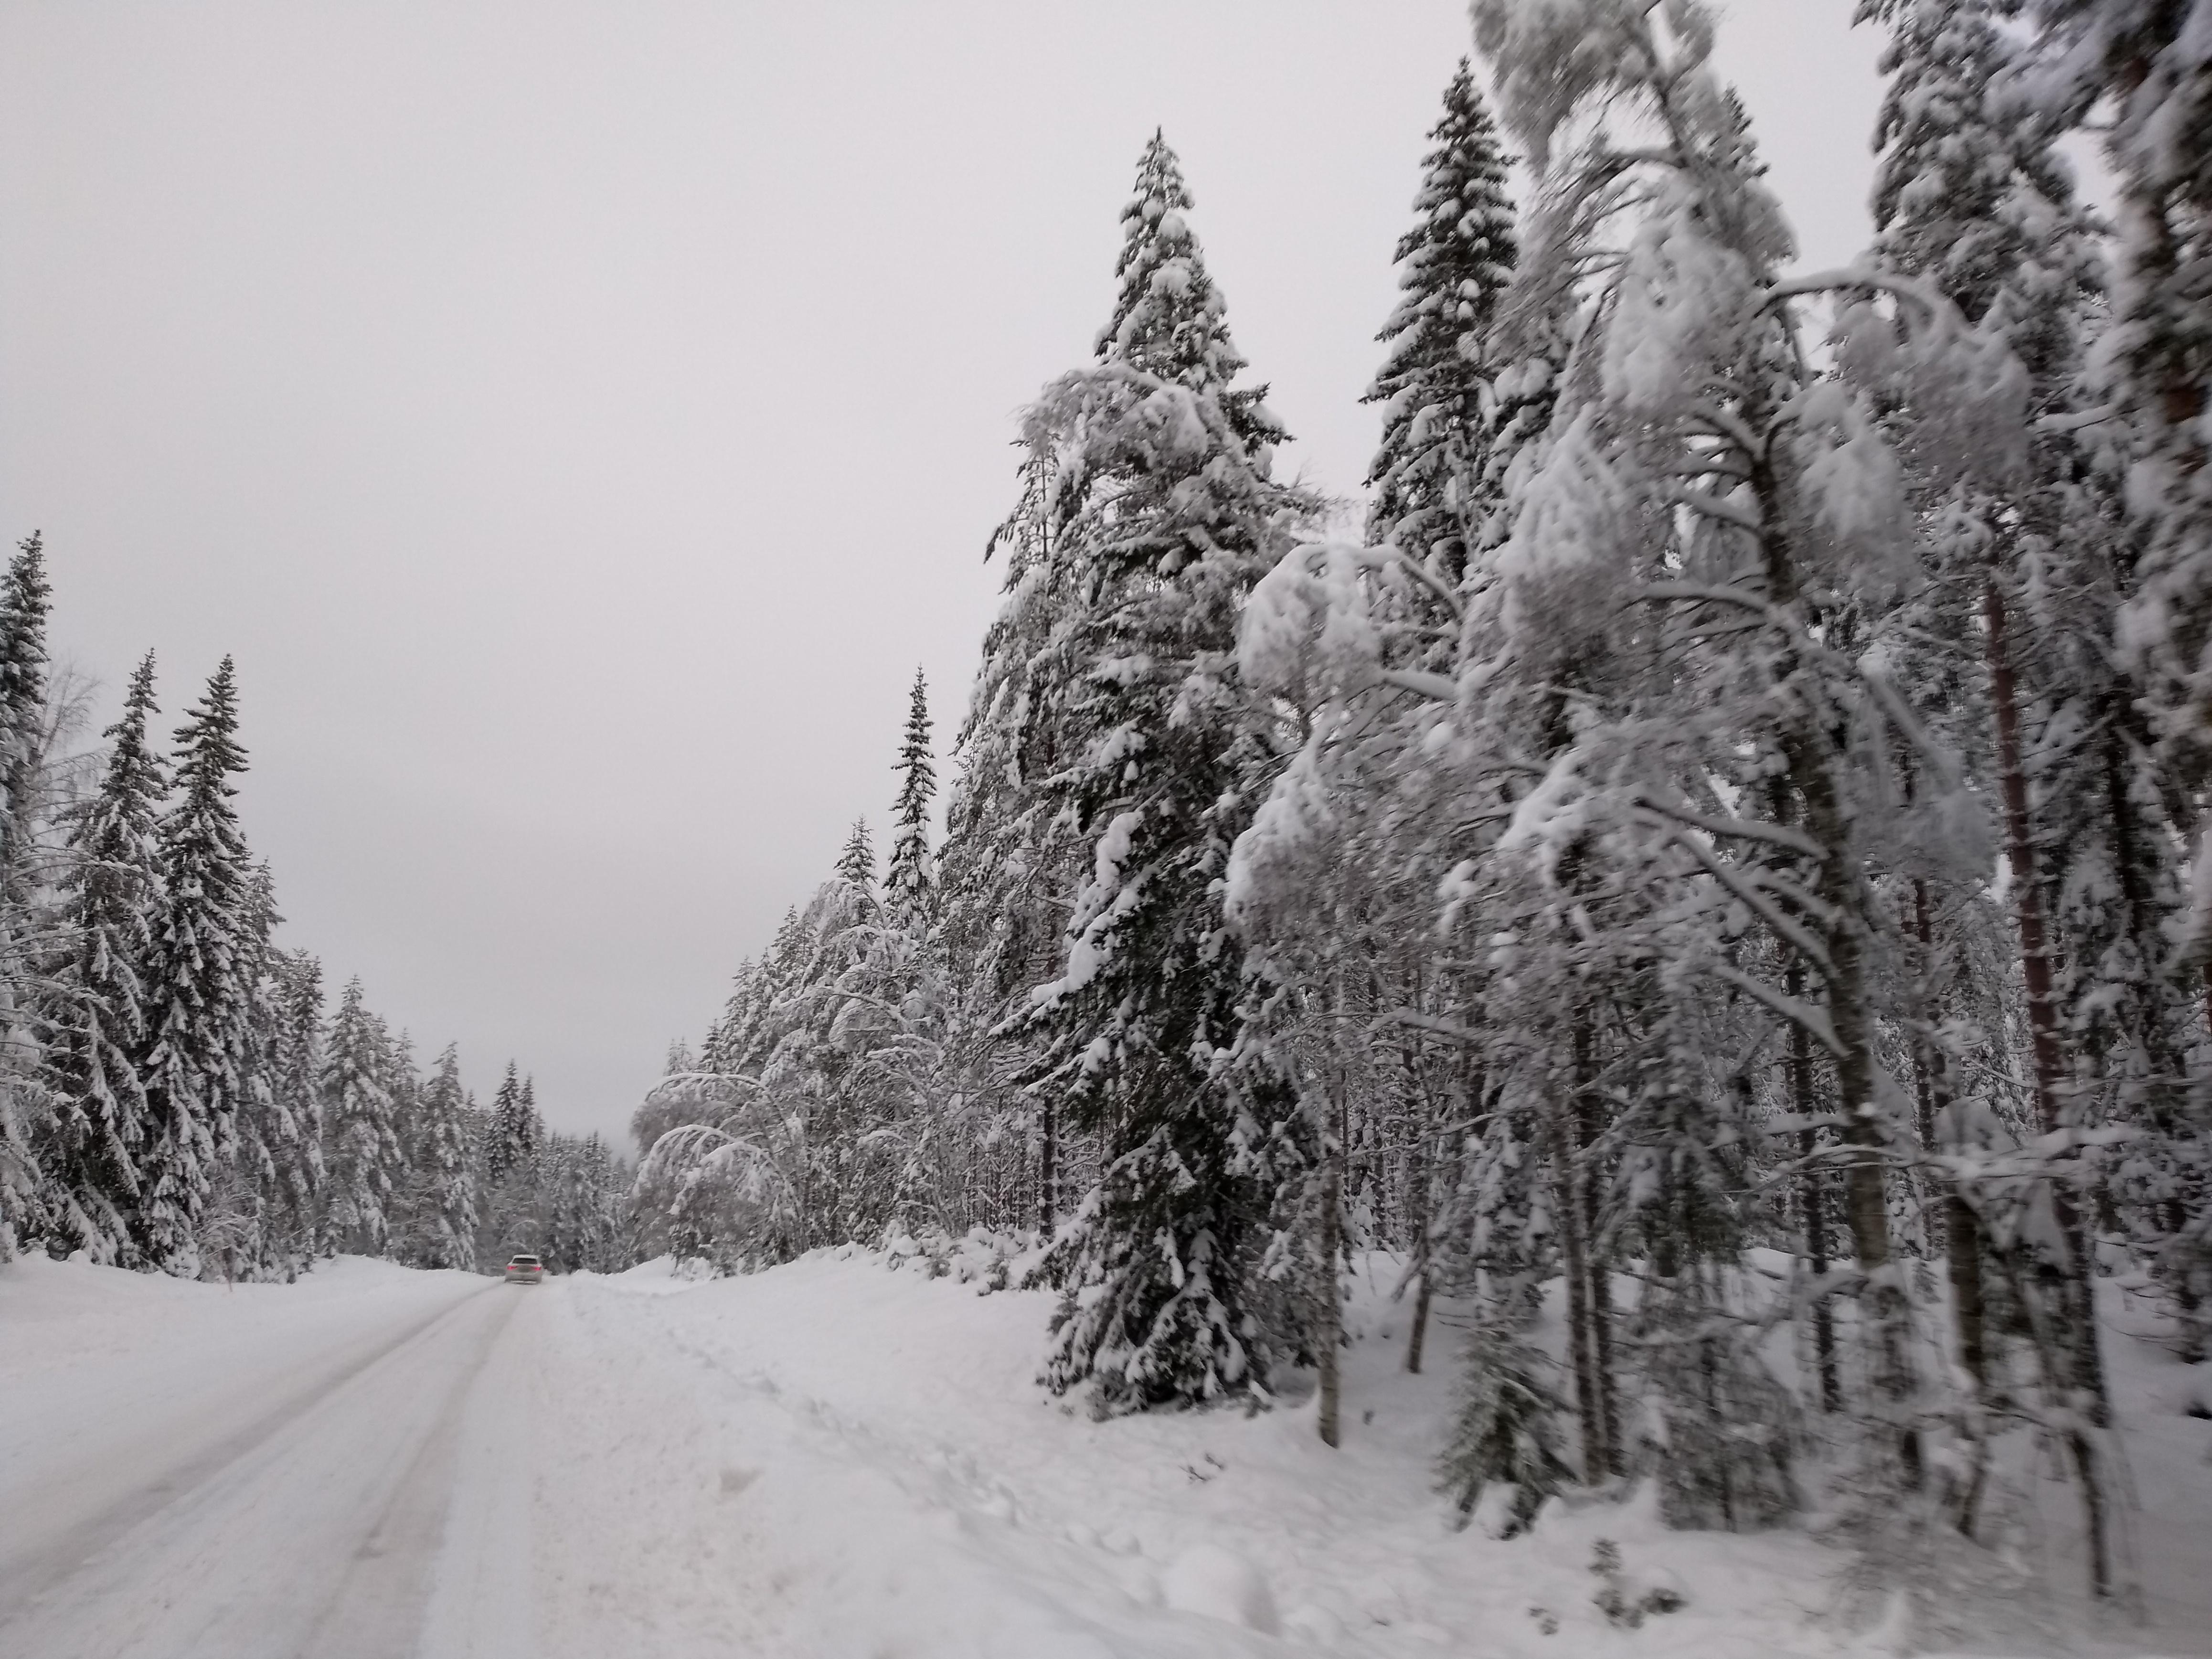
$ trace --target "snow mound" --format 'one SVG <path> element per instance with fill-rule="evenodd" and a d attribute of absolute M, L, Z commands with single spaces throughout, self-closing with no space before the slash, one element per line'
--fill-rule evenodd
<path fill-rule="evenodd" d="M 1245 1559 L 1215 1544 L 1200 1543 L 1186 1548 L 1161 1576 L 1160 1586 L 1166 1605 L 1176 1610 L 1205 1615 L 1268 1635 L 1279 1634 L 1280 1624 L 1272 1591 L 1264 1576 Z"/>

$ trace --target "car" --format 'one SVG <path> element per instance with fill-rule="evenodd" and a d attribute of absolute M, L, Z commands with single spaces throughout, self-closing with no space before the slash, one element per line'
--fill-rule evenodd
<path fill-rule="evenodd" d="M 518 1255 L 511 1257 L 504 1270 L 504 1279 L 509 1283 L 539 1284 L 543 1282 L 546 1269 L 538 1256 L 528 1255 Z"/>

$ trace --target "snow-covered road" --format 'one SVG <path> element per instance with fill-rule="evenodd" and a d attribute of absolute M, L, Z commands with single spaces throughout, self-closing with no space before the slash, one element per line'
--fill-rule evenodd
<path fill-rule="evenodd" d="M 0 1367 L 0 1653 L 57 1659 L 180 1659 L 184 1656 L 396 1656 L 416 1651 L 427 1632 L 453 1653 L 511 1652 L 482 1617 L 526 1606 L 528 1565 L 495 1524 L 503 1510 L 527 1520 L 527 1428 L 509 1416 L 503 1386 L 528 1410 L 529 1389 L 514 1385 L 532 1336 L 531 1291 L 461 1275 L 401 1275 L 366 1264 L 337 1264 L 326 1282 L 192 1298 L 188 1287 L 103 1278 L 100 1289 L 125 1293 L 106 1318 L 49 1321 L 70 1340 L 40 1358 L 27 1340 Z M 9 1338 L 33 1336 L 36 1313 L 10 1305 Z"/>
<path fill-rule="evenodd" d="M 1344 1448 L 1318 1446 L 1308 1404 L 1096 1422 L 1033 1384 L 1048 1299 L 836 1251 L 748 1278 L 697 1285 L 653 1264 L 611 1279 L 583 1275 L 532 1289 L 343 1258 L 295 1285 L 223 1288 L 35 1260 L 0 1267 L 0 1659 L 1249 1659 L 1297 1653 L 1393 1659 L 1455 1652 L 1504 1659 L 1611 1654 L 1725 1659 L 1890 1652 L 1893 1642 L 1837 1618 L 1842 1554 L 1796 1528 L 1746 1536 L 1668 1532 L 1648 1500 L 1559 1504 L 1522 1540 L 1453 1529 L 1430 1483 L 1451 1375 L 1403 1373 L 1404 1311 L 1379 1272 L 1353 1297 Z M 2150 1545 L 2198 1550 L 2212 1507 L 2212 1424 L 2197 1416 L 2190 1370 L 2115 1330 L 2116 1374 L 2136 1430 L 2151 1628 L 2063 1640 L 2048 1634 L 2071 1573 L 2057 1536 L 2004 1606 L 1977 1603 L 1978 1651 L 2110 1656 L 2212 1652 L 2201 1583 Z M 1688 1605 L 1637 1631 L 1611 1626 L 1591 1565 L 1602 1537 L 1635 1576 L 1663 1576 Z"/>

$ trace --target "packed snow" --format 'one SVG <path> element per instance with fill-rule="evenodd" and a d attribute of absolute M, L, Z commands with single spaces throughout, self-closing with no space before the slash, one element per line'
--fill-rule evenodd
<path fill-rule="evenodd" d="M 343 1257 L 294 1285 L 221 1287 L 31 1257 L 0 1269 L 0 1653 L 246 1658 L 283 1653 L 489 1656 L 870 1655 L 880 1659 L 1235 1655 L 1863 1655 L 1898 1651 L 1894 1625 L 1851 1607 L 1845 1552 L 1799 1529 L 1747 1535 L 1666 1530 L 1645 1500 L 1553 1502 L 1526 1536 L 1502 1541 L 1455 1521 L 1431 1475 L 1454 1376 L 1449 1310 L 1430 1340 L 1435 1375 L 1402 1370 L 1408 1307 L 1391 1299 L 1395 1263 L 1371 1257 L 1349 1294 L 1343 1449 L 1318 1443 L 1311 1401 L 1097 1420 L 1035 1385 L 1050 1297 L 883 1253 L 836 1249 L 749 1277 L 690 1278 L 661 1259 L 619 1275 L 559 1277 L 540 1290 Z M 2129 1425 L 2139 1509 L 2131 1531 L 2150 1622 L 2082 1634 L 2063 1501 L 2015 1607 L 1990 1610 L 1991 1652 L 2108 1656 L 2212 1652 L 2205 1540 L 2212 1538 L 2212 1383 L 2130 1333 L 2125 1291 L 2108 1285 L 2115 1395 Z"/>

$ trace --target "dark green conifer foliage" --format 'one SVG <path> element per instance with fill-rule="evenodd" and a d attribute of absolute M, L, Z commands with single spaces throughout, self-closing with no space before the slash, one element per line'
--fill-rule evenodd
<path fill-rule="evenodd" d="M 929 817 L 936 787 L 926 683 L 919 668 L 913 686 L 899 764 L 901 786 L 894 808 L 893 841 L 884 881 L 885 899 L 896 921 L 913 927 L 926 920 L 934 908 L 937 878 L 929 843 Z"/>
<path fill-rule="evenodd" d="M 1158 131 L 1141 157 L 1134 190 L 1121 216 L 1125 239 L 1116 265 L 1117 295 L 1112 315 L 1096 339 L 1096 355 L 1105 362 L 1121 364 L 1217 398 L 1231 429 L 1245 446 L 1256 449 L 1286 441 L 1287 434 L 1265 405 L 1266 385 L 1237 388 L 1231 384 L 1248 365 L 1230 336 L 1224 297 L 1209 274 L 1188 217 L 1194 204 L 1176 155 Z"/>
<path fill-rule="evenodd" d="M 1462 58 L 1447 91 L 1414 208 L 1418 219 L 1396 247 L 1402 299 L 1377 337 L 1389 344 L 1389 355 L 1364 401 L 1382 404 L 1384 431 L 1367 481 L 1375 491 L 1369 518 L 1371 540 L 1392 540 L 1449 581 L 1459 578 L 1489 516 L 1501 503 L 1500 481 L 1487 477 L 1485 460 L 1498 413 L 1491 331 L 1517 253 L 1512 210 L 1504 191 L 1507 161 L 1468 59 Z"/>
<path fill-rule="evenodd" d="M 330 1148 L 329 1231 L 332 1248 L 367 1254 L 382 1254 L 390 1232 L 394 1176 L 401 1163 L 393 1090 L 395 1073 L 390 1040 L 380 1022 L 365 1006 L 363 987 L 357 977 L 347 983 L 328 1036 L 322 1091 Z"/>
<path fill-rule="evenodd" d="M 865 818 L 856 820 L 836 862 L 836 873 L 839 878 L 866 892 L 873 893 L 875 860 L 871 837 Z"/>
<path fill-rule="evenodd" d="M 152 959 L 161 896 L 158 832 L 160 807 L 167 786 L 163 765 L 149 742 L 149 723 L 155 711 L 153 655 L 149 652 L 132 676 L 120 719 L 106 731 L 110 756 L 99 792 L 82 810 L 72 828 L 72 852 L 62 884 L 61 931 L 73 949 L 56 975 L 54 1032 L 49 1059 L 58 1105 L 51 1183 L 56 1201 L 47 1248 L 58 1257 L 82 1249 L 97 1262 L 135 1266 L 129 1221 L 139 1192 L 138 1161 L 147 1133 L 148 1105 L 137 1063 L 149 1039 L 144 977 Z"/>
<path fill-rule="evenodd" d="M 28 826 L 17 821 L 29 798 L 30 770 L 37 764 L 42 746 L 38 738 L 46 717 L 47 654 L 46 626 L 51 606 L 51 589 L 45 573 L 41 538 L 35 532 L 20 544 L 0 591 L 0 895 L 13 900 L 21 897 L 22 841 Z"/>
<path fill-rule="evenodd" d="M 164 901 L 146 990 L 154 1027 L 141 1071 L 148 1107 L 134 1243 L 148 1263 L 186 1277 L 200 1270 L 197 1230 L 219 1159 L 229 1152 L 242 1094 L 252 1006 L 250 860 L 234 806 L 232 779 L 246 769 L 246 753 L 238 742 L 234 668 L 227 657 L 176 736 L 177 799 L 160 826 L 160 857 Z"/>
<path fill-rule="evenodd" d="M 1254 392 L 1229 385 L 1243 365 L 1186 216 L 1191 202 L 1173 155 L 1157 136 L 1146 150 L 1128 210 L 1115 318 L 1100 338 L 1104 363 L 1052 386 L 1027 422 L 1032 453 L 1050 455 L 1055 484 L 1042 543 L 1067 573 L 1062 683 L 1032 693 L 1054 701 L 1068 746 L 1042 788 L 1055 813 L 1091 842 L 1088 882 L 1076 896 L 1063 972 L 1039 993 L 1025 1027 L 1038 1048 L 1028 1083 L 1058 1096 L 1076 1129 L 1099 1137 L 1104 1177 L 1054 1245 L 1042 1271 L 1067 1291 L 1045 1378 L 1057 1390 L 1088 1382 L 1102 1411 L 1243 1391 L 1266 1373 L 1268 1341 L 1244 1304 L 1269 1195 L 1237 1136 L 1250 1119 L 1227 1075 L 1240 1032 L 1244 966 L 1221 913 L 1220 876 L 1249 811 L 1245 793 L 1266 747 L 1237 683 L 1234 630 L 1243 599 L 1282 552 L 1289 525 L 1313 504 L 1267 477 L 1267 447 L 1282 434 Z"/>
<path fill-rule="evenodd" d="M 491 1135 L 487 1160 L 489 1175 L 495 1184 L 507 1181 L 519 1170 L 526 1170 L 535 1153 L 537 1139 L 533 1121 L 533 1109 L 519 1079 L 515 1063 L 511 1060 L 495 1096 L 492 1109 Z"/>

